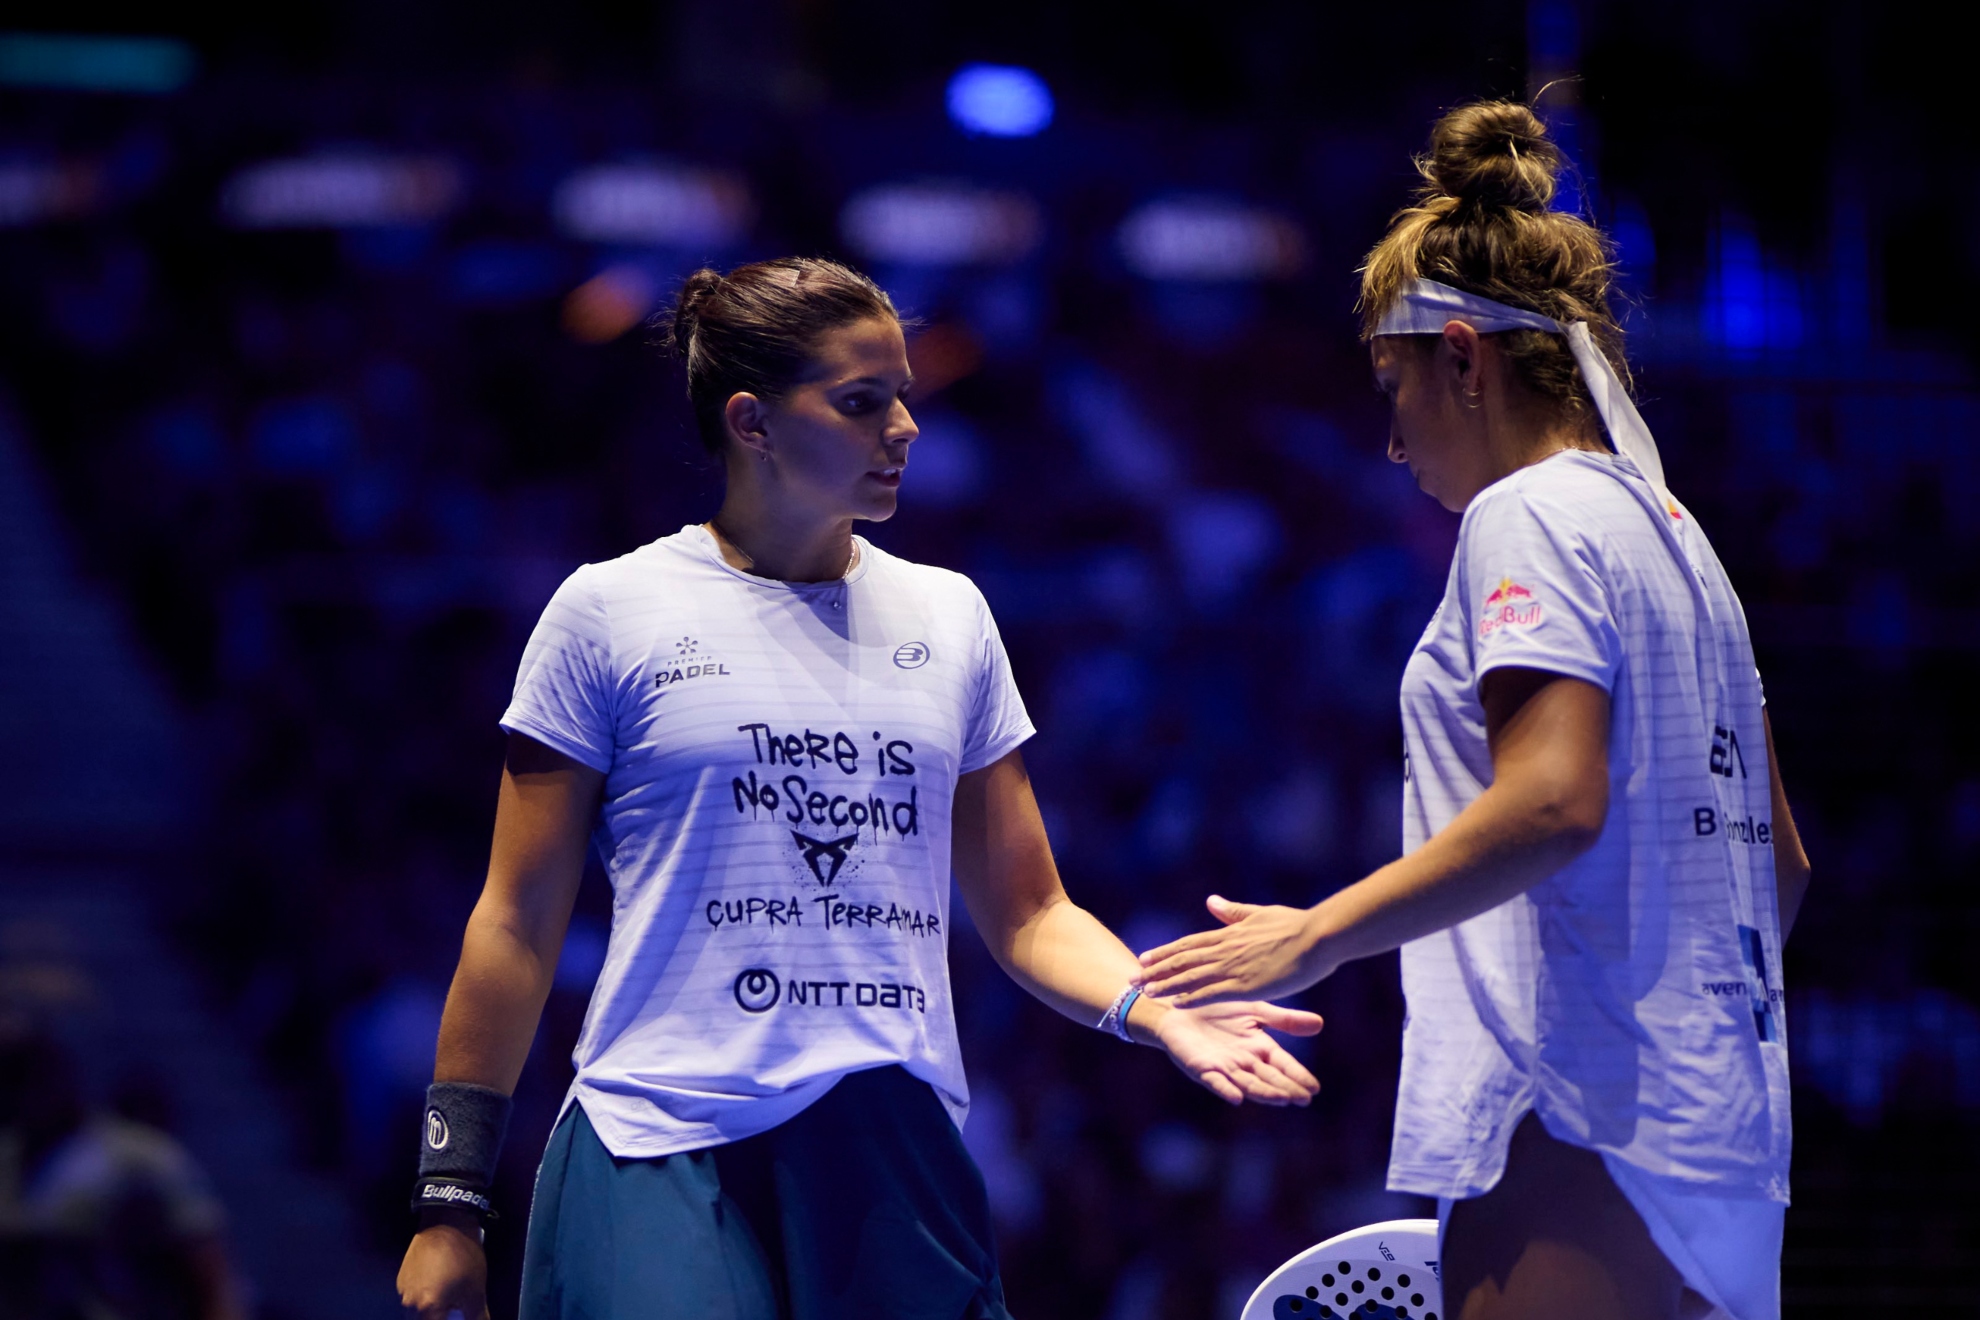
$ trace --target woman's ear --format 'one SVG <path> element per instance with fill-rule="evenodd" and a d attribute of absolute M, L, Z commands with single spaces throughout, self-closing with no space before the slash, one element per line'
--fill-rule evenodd
<path fill-rule="evenodd" d="M 730 397 L 724 407 L 724 424 L 730 440 L 745 450 L 755 451 L 758 457 L 767 456 L 769 447 L 768 426 L 768 409 L 757 396 L 746 392 L 738 392 Z"/>
<path fill-rule="evenodd" d="M 1463 321 L 1453 320 L 1447 323 L 1441 335 L 1441 346 L 1448 354 L 1448 360 L 1455 374 L 1457 387 L 1468 403 L 1475 407 L 1483 389 L 1482 367 L 1482 346 L 1479 334 L 1474 327 Z"/>

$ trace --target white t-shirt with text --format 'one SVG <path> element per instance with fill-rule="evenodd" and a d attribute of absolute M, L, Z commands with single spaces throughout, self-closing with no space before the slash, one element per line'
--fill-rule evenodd
<path fill-rule="evenodd" d="M 607 776 L 593 840 L 615 890 L 609 946 L 576 1049 L 572 1095 L 615 1157 L 652 1157 L 738 1140 L 786 1122 L 849 1071 L 897 1063 L 933 1087 L 959 1124 L 968 1106 L 948 983 L 951 806 L 958 776 L 995 762 L 1033 733 L 984 598 L 961 574 L 905 561 L 859 540 L 859 561 L 843 580 L 805 585 L 758 578 L 728 566 L 707 530 L 693 525 L 620 558 L 579 568 L 556 592 L 528 644 L 503 728 L 536 739 Z"/>
<path fill-rule="evenodd" d="M 1493 668 L 1526 667 L 1586 680 L 1611 697 L 1609 815 L 1594 847 L 1533 889 L 1478 917 L 1406 945 L 1401 954 L 1408 1015 L 1389 1186 L 1450 1199 L 1481 1195 L 1500 1179 L 1513 1126 L 1530 1108 L 1557 1138 L 1601 1152 L 1671 1186 L 1780 1203 L 1788 1198 L 1790 1115 L 1763 698 L 1743 613 L 1724 570 L 1689 510 L 1658 495 L 1627 459 L 1570 450 L 1516 472 L 1483 491 L 1466 510 L 1445 597 L 1407 665 L 1401 698 L 1406 750 L 1405 851 L 1413 851 L 1449 823 L 1493 781 L 1479 683 Z"/>

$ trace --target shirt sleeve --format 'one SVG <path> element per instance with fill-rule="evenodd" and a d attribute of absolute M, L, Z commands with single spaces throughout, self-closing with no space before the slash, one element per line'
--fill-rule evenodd
<path fill-rule="evenodd" d="M 600 772 L 610 773 L 614 757 L 615 729 L 609 624 L 602 603 L 582 568 L 567 578 L 551 599 L 525 647 L 511 703 L 499 721 L 503 730 L 528 736 Z"/>
<path fill-rule="evenodd" d="M 974 700 L 967 719 L 959 772 L 966 774 L 994 763 L 1036 733 L 1012 675 L 1008 656 L 988 604 L 972 586 L 980 621 L 980 666 Z"/>
<path fill-rule="evenodd" d="M 1461 590 L 1472 615 L 1473 672 L 1478 680 L 1496 668 L 1523 667 L 1575 677 L 1612 691 L 1623 662 L 1623 650 L 1611 593 L 1602 575 L 1599 550 L 1583 521 L 1567 509 L 1538 503 L 1516 488 L 1487 494 L 1467 516 L 1460 534 Z"/>

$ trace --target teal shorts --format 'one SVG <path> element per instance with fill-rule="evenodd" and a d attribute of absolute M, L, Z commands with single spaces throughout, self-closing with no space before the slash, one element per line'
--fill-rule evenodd
<path fill-rule="evenodd" d="M 770 1132 L 724 1146 L 652 1159 L 618 1159 L 605 1150 L 580 1106 L 572 1105 L 552 1134 L 537 1180 L 526 1242 L 520 1314 L 523 1320 L 1008 1320 L 983 1181 L 934 1091 L 896 1065 L 847 1075 L 811 1107 Z"/>

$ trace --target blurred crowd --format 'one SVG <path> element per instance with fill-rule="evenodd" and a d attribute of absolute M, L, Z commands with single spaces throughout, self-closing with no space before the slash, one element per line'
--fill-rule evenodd
<path fill-rule="evenodd" d="M 0 135 L 0 395 L 52 474 L 90 570 L 115 586 L 190 716 L 182 764 L 201 814 L 159 892 L 214 995 L 301 1114 L 311 1160 L 343 1178 L 387 1249 L 403 1237 L 416 1115 L 446 984 L 485 861 L 506 696 L 524 636 L 562 575 L 712 513 L 720 479 L 698 454 L 679 376 L 642 324 L 692 266 L 794 251 L 832 253 L 867 268 L 915 318 L 916 441 L 897 519 L 867 531 L 883 547 L 972 575 L 995 609 L 1040 735 L 1027 750 L 1068 888 L 1139 948 L 1204 924 L 1203 896 L 1308 903 L 1394 855 L 1401 831 L 1397 677 L 1442 588 L 1457 524 L 1382 458 L 1387 423 L 1352 328 L 1353 265 L 1412 183 L 1408 162 L 1440 92 L 1409 89 L 1325 119 L 1206 115 L 1159 105 L 1060 117 L 1032 136 L 969 128 L 929 78 L 883 106 L 796 83 L 740 98 L 571 79 L 533 63 L 506 75 L 420 82 L 234 75 L 159 101 L 7 93 Z M 1843 176 L 1788 240 L 1737 200 L 1687 198 L 1673 167 L 1602 168 L 1600 108 L 1562 97 L 1555 119 L 1586 167 L 1578 194 L 1619 237 L 1645 413 L 1747 603 L 1816 886 L 1790 951 L 1790 1026 L 1805 1117 L 1799 1167 L 1821 1173 L 1828 1133 L 1980 1122 L 1980 1019 L 1965 951 L 1980 932 L 1968 885 L 1980 852 L 1974 718 L 1954 699 L 1980 640 L 1980 402 L 1963 349 L 1890 333 L 1878 196 Z M 961 922 L 951 952 L 975 1107 L 966 1135 L 990 1182 L 1012 1297 L 1029 1317 L 1230 1316 L 1267 1269 L 1324 1235 L 1427 1207 L 1382 1191 L 1402 1006 L 1392 958 L 1352 967 L 1305 997 L 1329 1024 L 1305 1052 L 1326 1087 L 1311 1112 L 1227 1111 L 1160 1060 L 1059 1020 L 1010 985 Z M 530 1176 L 570 1073 L 566 1059 L 603 951 L 610 896 L 588 877 L 506 1152 L 494 1268 L 512 1279 Z"/>
<path fill-rule="evenodd" d="M 241 1294 L 225 1242 L 226 1212 L 196 1160 L 163 1127 L 170 1119 L 157 1106 L 158 1091 L 125 1085 L 102 1110 L 90 1105 L 77 1060 L 57 1035 L 11 1017 L 0 1021 L 0 1314 L 32 1320 L 88 1316 L 128 1317 L 132 1320 L 242 1320 Z"/>

